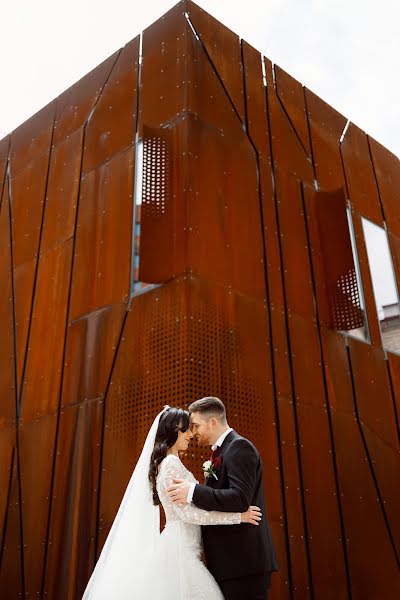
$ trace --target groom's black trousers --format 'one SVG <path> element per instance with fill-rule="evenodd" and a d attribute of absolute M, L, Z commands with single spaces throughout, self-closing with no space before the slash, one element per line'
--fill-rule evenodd
<path fill-rule="evenodd" d="M 255 576 L 243 577 L 221 581 L 218 582 L 224 596 L 225 600 L 267 600 L 268 592 L 270 585 L 270 574 L 259 576 Z"/>

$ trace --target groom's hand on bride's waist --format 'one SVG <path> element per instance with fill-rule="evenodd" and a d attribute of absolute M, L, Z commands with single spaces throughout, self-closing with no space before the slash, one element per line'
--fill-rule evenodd
<path fill-rule="evenodd" d="M 167 492 L 170 498 L 173 503 L 184 504 L 188 503 L 188 494 L 191 487 L 191 483 L 187 481 L 182 479 L 178 479 L 174 478 L 172 484 L 167 488 Z"/>

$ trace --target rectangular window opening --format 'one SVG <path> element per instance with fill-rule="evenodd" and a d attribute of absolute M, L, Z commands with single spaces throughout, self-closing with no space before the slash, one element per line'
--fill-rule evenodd
<path fill-rule="evenodd" d="M 350 209 L 342 187 L 335 190 L 321 190 L 316 187 L 308 189 L 305 197 L 309 218 L 310 234 L 312 239 L 314 271 L 316 286 L 316 296 L 319 318 L 328 328 L 336 330 L 343 334 L 367 341 L 369 337 L 363 293 Z"/>
<path fill-rule="evenodd" d="M 131 275 L 131 296 L 137 295 L 157 287 L 157 284 L 146 282 L 140 280 L 140 259 L 141 237 L 142 212 L 143 190 L 144 145 L 142 140 L 136 143 L 135 158 L 135 172 L 134 195 L 133 218 L 132 260 Z"/>
<path fill-rule="evenodd" d="M 346 208 L 351 246 L 355 271 L 355 277 L 358 290 L 358 295 L 362 318 L 362 325 L 353 329 L 349 329 L 344 332 L 349 336 L 363 341 L 370 342 L 369 330 L 365 305 L 362 281 L 356 243 L 350 203 L 349 200 Z"/>
<path fill-rule="evenodd" d="M 157 129 L 143 126 L 143 140 L 137 140 L 135 155 L 135 174 L 132 261 L 131 278 L 131 296 L 148 291 L 172 279 L 175 275 L 175 266 L 174 259 L 176 252 L 175 246 L 174 197 L 172 190 L 172 173 L 171 128 Z"/>
<path fill-rule="evenodd" d="M 380 328 L 383 348 L 394 353 L 400 354 L 400 304 L 398 291 L 389 242 L 386 230 L 365 218 L 362 216 L 362 224 L 372 282 L 375 301 Z"/>

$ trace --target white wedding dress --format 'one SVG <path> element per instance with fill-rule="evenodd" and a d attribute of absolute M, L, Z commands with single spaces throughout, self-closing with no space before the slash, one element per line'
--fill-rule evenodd
<path fill-rule="evenodd" d="M 232 525 L 241 523 L 241 513 L 226 513 L 201 510 L 192 504 L 176 505 L 171 502 L 166 491 L 174 478 L 195 482 L 193 474 L 188 471 L 177 456 L 169 455 L 161 462 L 157 479 L 157 491 L 166 515 L 166 526 L 160 535 L 160 508 L 153 504 L 153 495 L 148 475 L 150 461 L 160 417 L 170 407 L 166 406 L 156 417 L 151 427 L 113 523 L 81 600 L 224 600 L 218 585 L 201 560 L 201 525 Z"/>
<path fill-rule="evenodd" d="M 198 508 L 193 504 L 178 505 L 172 503 L 166 491 L 176 477 L 191 482 L 197 482 L 192 473 L 188 471 L 178 457 L 171 454 L 162 461 L 157 479 L 157 491 L 166 515 L 166 525 L 160 536 L 160 543 L 158 549 L 160 563 L 163 567 L 162 571 L 166 578 L 161 585 L 156 584 L 155 589 L 149 592 L 150 596 L 154 594 L 153 598 L 171 600 L 223 600 L 223 595 L 218 585 L 201 560 L 201 526 L 241 524 L 241 513 L 225 513 L 213 511 L 206 511 Z M 171 582 L 177 578 L 176 585 Z"/>

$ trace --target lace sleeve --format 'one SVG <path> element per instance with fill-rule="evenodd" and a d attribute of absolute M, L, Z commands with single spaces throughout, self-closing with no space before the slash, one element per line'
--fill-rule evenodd
<path fill-rule="evenodd" d="M 183 521 L 187 523 L 199 525 L 232 525 L 241 523 L 241 513 L 211 511 L 207 511 L 196 507 L 193 503 L 184 505 L 180 504 L 173 504 L 171 501 L 170 505 L 178 517 Z M 173 482 L 173 478 L 184 479 L 190 481 L 187 470 L 178 458 L 169 458 L 162 470 L 162 479 L 161 484 L 164 489 L 168 488 Z"/>

